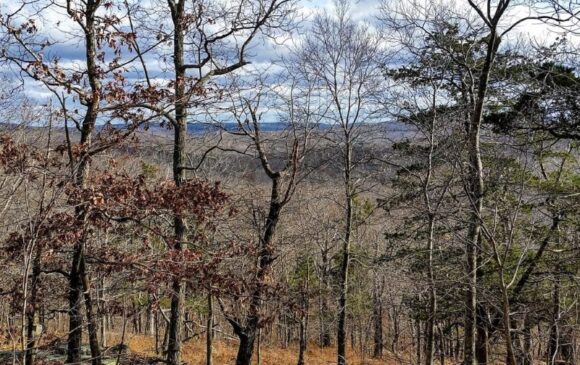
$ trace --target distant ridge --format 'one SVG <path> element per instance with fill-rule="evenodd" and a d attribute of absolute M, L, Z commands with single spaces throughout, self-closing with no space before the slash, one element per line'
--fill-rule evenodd
<path fill-rule="evenodd" d="M 188 123 L 188 132 L 193 135 L 202 134 L 210 132 L 215 132 L 222 130 L 229 132 L 239 131 L 239 124 L 232 122 L 227 123 L 216 124 L 202 123 Z M 383 122 L 379 123 L 369 123 L 359 125 L 362 127 L 369 127 L 384 130 L 382 131 L 403 132 L 409 132 L 413 130 L 411 126 L 395 122 Z M 261 123 L 259 127 L 261 132 L 280 132 L 288 129 L 289 125 L 288 123 L 278 122 L 268 122 L 266 123 Z M 321 123 L 316 125 L 316 128 L 320 130 L 326 130 L 331 129 L 334 125 L 327 123 Z M 148 130 L 156 131 L 159 130 L 168 130 L 168 127 L 162 127 L 158 124 L 156 125 L 149 125 Z M 248 128 L 252 129 L 251 124 Z"/>
<path fill-rule="evenodd" d="M 188 133 L 192 135 L 201 135 L 222 130 L 228 132 L 234 132 L 239 131 L 239 127 L 238 123 L 232 122 L 217 124 L 203 123 L 198 122 L 194 123 L 188 123 Z M 405 135 L 414 131 L 412 126 L 397 122 L 390 122 L 368 123 L 359 126 L 388 133 L 392 133 L 400 136 Z M 290 124 L 281 122 L 267 122 L 260 124 L 260 131 L 267 133 L 280 132 L 287 130 Z M 153 134 L 162 135 L 170 133 L 171 129 L 158 123 L 151 123 L 146 127 L 141 127 L 140 130 L 145 130 Z M 0 130 L 13 130 L 24 127 L 22 125 L 0 122 Z M 121 130 L 126 128 L 125 124 L 118 123 L 110 125 L 98 125 L 96 129 L 101 130 L 106 126 Z M 334 125 L 327 123 L 316 124 L 317 129 L 322 130 L 330 130 Z M 41 125 L 28 125 L 23 128 L 43 129 L 48 127 Z M 63 126 L 53 126 L 53 130 L 64 130 Z M 72 134 L 76 133 L 74 127 L 69 127 Z M 251 124 L 248 128 L 252 129 Z"/>

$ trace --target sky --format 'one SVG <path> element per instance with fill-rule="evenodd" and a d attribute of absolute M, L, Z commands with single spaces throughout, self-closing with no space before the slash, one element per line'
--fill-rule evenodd
<path fill-rule="evenodd" d="M 73 68 L 83 68 L 84 52 L 82 45 L 73 35 L 78 32 L 76 25 L 69 20 L 64 9 L 51 8 L 42 12 L 42 18 L 37 22 L 40 34 L 45 35 L 51 39 L 59 42 L 46 49 L 44 58 L 58 57 L 62 66 Z M 277 42 L 283 42 L 284 46 L 276 45 L 274 41 L 270 39 L 257 40 L 251 51 L 251 60 L 255 68 L 267 68 L 271 63 L 272 59 L 278 58 L 286 52 L 287 46 L 297 40 L 286 37 L 276 38 Z M 376 22 L 376 17 L 379 13 L 380 0 L 359 0 L 351 3 L 351 15 L 354 20 L 372 25 Z M 548 42 L 559 35 L 555 29 L 549 30 L 544 26 L 536 24 L 527 24 L 518 28 L 510 35 L 514 41 L 520 38 L 535 39 L 539 42 Z M 333 0 L 300 0 L 298 4 L 299 13 L 307 19 L 311 18 L 318 13 L 332 13 L 334 5 Z M 160 61 L 160 55 L 155 53 L 146 55 L 147 65 L 154 79 L 161 83 L 165 81 L 170 74 L 166 72 L 164 63 Z M 34 100 L 40 101 L 48 99 L 52 94 L 36 82 L 27 81 L 24 89 L 26 94 Z M 10 0 L 0 0 L 0 11 L 9 12 L 16 7 L 17 2 Z M 507 18 L 527 15 L 525 8 L 516 8 Z M 391 6 L 397 6 L 410 3 L 406 0 L 388 0 Z M 138 79 L 143 76 L 135 72 L 129 72 L 126 77 Z M 463 6 L 467 8 L 467 0 L 457 0 L 457 6 Z M 0 66 L 0 72 L 7 73 L 6 66 Z M 34 14 L 31 7 L 26 15 Z M 304 29 L 308 29 L 308 21 L 306 20 Z M 426 0 L 412 0 L 420 3 Z M 23 15 L 21 22 L 27 17 Z M 146 0 L 154 2 L 158 0 Z"/>
<path fill-rule="evenodd" d="M 45 36 L 55 43 L 43 52 L 44 59 L 49 59 L 53 57 L 59 58 L 59 64 L 64 67 L 77 68 L 82 68 L 84 63 L 84 49 L 75 36 L 78 32 L 78 26 L 69 19 L 64 8 L 51 7 L 42 10 L 41 17 L 34 13 L 39 7 L 33 6 L 24 9 L 18 21 L 23 22 L 29 17 L 36 19 L 39 35 Z M 293 42 L 287 35 L 277 39 L 283 46 L 278 45 L 270 39 L 259 39 L 255 41 L 250 53 L 252 63 L 254 67 L 269 67 L 272 59 L 277 58 L 286 51 L 286 46 Z M 333 7 L 333 0 L 300 0 L 297 5 L 298 13 L 307 20 L 317 13 L 331 12 Z M 351 15 L 356 19 L 363 19 L 371 15 L 378 4 L 377 0 L 360 0 L 352 5 Z M 36 82 L 26 79 L 25 92 L 29 97 L 40 102 L 51 97 L 52 93 Z M 145 56 L 148 67 L 154 78 L 158 77 L 159 83 L 166 78 L 165 67 L 159 60 L 159 54 L 150 54 Z M 12 12 L 19 7 L 18 1 L 6 0 L 0 0 L 0 12 L 7 13 Z M 12 74 L 6 67 L 0 65 L 0 73 Z M 127 74 L 129 78 L 137 75 Z M 158 6 L 165 6 L 162 1 Z M 147 0 L 155 2 L 157 0 Z"/>

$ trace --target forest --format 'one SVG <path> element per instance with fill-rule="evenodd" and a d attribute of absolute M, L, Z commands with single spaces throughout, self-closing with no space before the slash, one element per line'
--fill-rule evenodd
<path fill-rule="evenodd" d="M 579 365 L 580 353 L 580 2 L 571 0 L 0 0 L 0 364 L 25 365 L 89 364 L 94 365 L 166 364 L 215 365 Z"/>

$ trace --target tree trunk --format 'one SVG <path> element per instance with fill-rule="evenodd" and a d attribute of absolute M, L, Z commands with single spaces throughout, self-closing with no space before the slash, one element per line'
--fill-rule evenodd
<path fill-rule="evenodd" d="M 522 365 L 532 365 L 534 361 L 533 350 L 532 338 L 531 329 L 531 320 L 530 315 L 528 312 L 524 320 L 523 335 L 523 358 Z"/>
<path fill-rule="evenodd" d="M 464 349 L 464 365 L 477 365 L 476 353 L 477 333 L 476 329 L 477 315 L 477 267 L 478 245 L 480 241 L 481 227 L 481 216 L 483 209 L 483 194 L 484 190 L 483 169 L 480 146 L 480 131 L 485 100 L 487 93 L 488 83 L 492 65 L 494 61 L 499 41 L 495 28 L 491 30 L 486 53 L 486 57 L 479 80 L 476 101 L 469 130 L 468 139 L 469 168 L 468 185 L 468 198 L 472 209 L 469 219 L 468 233 L 466 239 L 466 264 L 468 281 L 465 302 Z"/>
<path fill-rule="evenodd" d="M 87 281 L 84 255 L 86 240 L 84 234 L 75 245 L 69 279 L 69 330 L 67 354 L 67 362 L 81 362 L 82 330 L 83 321 L 81 310 L 83 295 L 84 294 L 87 315 L 89 336 L 93 365 L 101 363 L 100 352 L 98 341 L 97 328 L 95 320 L 89 291 L 84 289 Z M 92 142 L 92 136 L 98 117 L 98 113 L 101 95 L 101 89 L 100 70 L 97 64 L 97 43 L 95 35 L 96 23 L 96 13 L 101 3 L 94 0 L 87 0 L 85 4 L 85 23 L 83 28 L 85 35 L 85 53 L 87 69 L 87 75 L 91 92 L 86 112 L 82 123 L 80 143 L 83 147 L 90 147 Z M 85 188 L 90 164 L 90 156 L 83 154 L 79 158 L 74 177 L 74 183 L 76 187 Z M 75 212 L 76 219 L 80 222 L 85 222 L 85 211 L 81 208 L 77 208 Z M 75 17 L 73 13 L 68 14 Z"/>
<path fill-rule="evenodd" d="M 37 324 L 35 321 L 37 314 L 38 288 L 41 271 L 40 262 L 40 246 L 37 245 L 33 262 L 31 281 L 31 290 L 28 308 L 26 311 L 26 344 L 25 365 L 33 365 L 36 352 L 36 332 Z"/>
<path fill-rule="evenodd" d="M 251 360 L 253 352 L 254 343 L 255 337 L 253 333 L 250 337 L 244 334 L 238 334 L 240 341 L 236 358 L 236 365 L 251 365 Z"/>
<path fill-rule="evenodd" d="M 155 345 L 155 352 L 157 355 L 160 354 L 160 334 L 159 315 L 157 311 L 156 311 L 154 315 L 154 323 L 155 329 L 154 327 Z"/>
<path fill-rule="evenodd" d="M 299 354 L 298 358 L 297 365 L 305 365 L 305 361 L 304 356 L 306 349 L 307 344 L 306 323 L 306 316 L 302 314 L 299 325 L 300 326 L 299 337 L 300 335 L 299 342 Z"/>
<path fill-rule="evenodd" d="M 256 281 L 256 286 L 252 294 L 247 317 L 243 328 L 231 319 L 227 319 L 233 327 L 240 340 L 236 361 L 236 365 L 251 365 L 251 361 L 256 334 L 258 333 L 260 323 L 260 310 L 262 306 L 263 298 L 267 283 L 266 282 L 271 270 L 271 266 L 274 261 L 273 242 L 274 236 L 282 209 L 280 193 L 280 175 L 272 176 L 272 182 L 269 212 L 267 217 L 263 235 L 260 240 L 260 246 L 258 254 Z"/>
<path fill-rule="evenodd" d="M 307 348 L 307 332 L 309 313 L 309 291 L 310 285 L 309 281 L 310 275 L 310 268 L 309 263 L 307 258 L 307 268 L 306 277 L 303 283 L 302 292 L 302 306 L 300 315 L 299 332 L 299 354 L 298 358 L 297 365 L 305 365 L 305 352 Z"/>
<path fill-rule="evenodd" d="M 330 310 L 328 300 L 329 285 L 328 280 L 328 248 L 326 245 L 322 253 L 322 288 L 323 292 L 320 293 L 320 315 L 319 319 L 320 323 L 320 343 L 321 347 L 331 347 L 331 336 L 329 323 L 330 321 L 329 314 Z"/>
<path fill-rule="evenodd" d="M 183 315 L 184 310 L 183 305 L 185 298 L 184 291 L 185 288 L 183 283 L 179 279 L 175 279 L 172 284 L 170 319 L 167 331 L 167 361 L 169 365 L 181 365 L 181 345 L 182 337 Z"/>
<path fill-rule="evenodd" d="M 100 304 L 100 325 L 101 345 L 104 349 L 107 345 L 107 336 L 106 338 L 107 330 L 107 315 L 106 304 L 105 293 L 104 276 L 101 276 L 100 281 L 100 291 L 101 293 L 99 298 Z"/>
<path fill-rule="evenodd" d="M 425 365 L 433 365 L 435 349 L 435 325 L 437 306 L 437 302 L 433 262 L 434 240 L 433 238 L 434 234 L 434 217 L 432 213 L 429 213 L 428 232 L 428 264 L 429 286 L 429 312 L 426 325 L 426 348 Z"/>
<path fill-rule="evenodd" d="M 261 342 L 262 338 L 261 333 L 261 329 L 258 329 L 257 338 L 257 342 L 256 361 L 256 365 L 261 365 Z"/>
<path fill-rule="evenodd" d="M 442 330 L 441 326 L 437 326 L 438 331 L 439 343 L 439 355 L 440 363 L 441 365 L 445 365 L 445 342 L 443 330 Z"/>
<path fill-rule="evenodd" d="M 206 365 L 213 365 L 212 359 L 213 343 L 213 309 L 212 296 L 211 292 L 208 292 L 207 298 L 208 312 L 207 316 L 206 333 Z"/>
<path fill-rule="evenodd" d="M 431 203 L 430 192 L 429 194 L 431 180 L 433 173 L 433 157 L 435 146 L 435 129 L 437 114 L 437 89 L 435 88 L 432 95 L 432 112 L 433 116 L 430 121 L 429 140 L 429 149 L 427 165 L 427 171 L 422 188 L 423 198 L 428 219 L 427 243 L 428 261 L 429 306 L 426 327 L 426 352 L 425 365 L 433 365 L 435 348 L 435 327 L 437 307 L 437 299 L 435 278 L 434 269 L 434 244 L 435 214 Z"/>
<path fill-rule="evenodd" d="M 476 354 L 476 358 L 479 365 L 486 365 L 488 362 L 488 357 L 489 341 L 488 328 L 486 319 L 487 313 L 485 306 L 481 303 L 478 303 L 477 308 L 477 317 L 476 321 L 477 331 Z"/>
<path fill-rule="evenodd" d="M 559 276 L 555 281 L 554 285 L 553 300 L 553 306 L 552 321 L 551 325 L 549 338 L 548 342 L 547 365 L 554 365 L 556 362 L 559 350 L 560 340 L 560 330 L 559 326 L 560 318 L 560 287 Z"/>
<path fill-rule="evenodd" d="M 502 277 L 502 304 L 504 328 L 504 333 L 506 345 L 506 365 L 516 365 L 515 354 L 513 348 L 513 342 L 511 333 L 511 329 L 510 308 L 509 299 L 507 289 L 504 283 Z M 504 276 L 503 275 L 503 269 L 500 275 Z"/>
<path fill-rule="evenodd" d="M 421 331 L 421 322 L 420 320 L 416 320 L 416 329 L 415 327 L 416 333 L 416 351 L 417 363 L 418 365 L 422 364 L 422 355 L 423 351 L 421 337 L 422 336 Z M 392 351 L 393 349 L 393 353 L 395 353 L 395 346 L 393 346 Z"/>
<path fill-rule="evenodd" d="M 392 309 L 392 315 L 391 317 L 393 329 L 392 338 L 391 349 L 394 354 L 397 354 L 400 334 L 400 330 L 399 315 L 397 311 L 396 307 Z M 421 322 L 419 321 L 417 322 L 418 326 L 419 334 L 418 340 L 419 339 L 418 347 L 420 347 L 420 343 L 421 335 L 420 330 L 421 326 Z"/>
<path fill-rule="evenodd" d="M 456 325 L 455 328 L 456 332 L 456 336 L 455 353 L 455 360 L 458 361 L 461 357 L 462 354 L 461 353 L 462 346 L 461 345 L 461 338 L 459 330 L 459 325 Z"/>
<path fill-rule="evenodd" d="M 185 98 L 185 85 L 184 50 L 184 22 L 185 1 L 175 2 L 169 2 L 174 29 L 173 49 L 173 57 L 175 72 L 175 99 L 174 103 L 175 111 L 174 139 L 173 154 L 173 178 L 176 186 L 180 186 L 184 180 L 185 176 L 183 167 L 185 160 L 185 142 L 187 130 L 187 104 Z M 181 365 L 181 348 L 185 293 L 185 285 L 180 278 L 175 278 L 171 284 L 171 305 L 170 320 L 167 333 L 168 338 L 167 355 L 168 365 Z M 180 251 L 186 248 L 185 244 L 186 226 L 182 217 L 174 216 L 174 235 L 175 241 L 173 249 Z"/>
<path fill-rule="evenodd" d="M 151 298 L 149 298 L 149 302 L 147 310 L 147 330 L 146 334 L 150 336 L 154 335 L 155 331 L 155 315 L 152 306 Z"/>
<path fill-rule="evenodd" d="M 350 137 L 347 133 L 346 138 L 346 147 L 344 159 L 344 177 L 346 205 L 345 214 L 345 231 L 343 239 L 342 255 L 342 259 L 340 271 L 340 289 L 338 307 L 339 312 L 338 317 L 337 344 L 337 361 L 338 365 L 347 365 L 346 354 L 346 324 L 349 268 L 350 262 L 350 252 L 353 216 L 353 195 L 351 183 L 351 160 L 352 148 L 350 142 Z"/>
<path fill-rule="evenodd" d="M 139 320 L 138 315 L 139 311 L 136 304 L 134 300 L 131 301 L 132 317 L 133 333 L 136 334 L 140 333 L 139 332 Z"/>
<path fill-rule="evenodd" d="M 72 265 L 69 275 L 69 328 L 67 354 L 67 363 L 81 363 L 81 357 L 82 333 L 83 319 L 81 310 L 82 304 L 82 285 L 79 273 L 80 259 L 82 252 L 79 243 L 75 248 Z"/>
<path fill-rule="evenodd" d="M 100 348 L 98 338 L 98 327 L 93 304 L 91 296 L 90 285 L 86 271 L 84 250 L 81 255 L 80 272 L 79 272 L 81 280 L 83 292 L 86 315 L 87 316 L 88 328 L 89 342 L 91 354 L 91 361 L 92 365 L 101 365 L 102 362 Z"/>
<path fill-rule="evenodd" d="M 383 313 L 382 302 L 379 297 L 379 294 L 377 293 L 375 287 L 374 300 L 373 310 L 374 334 L 374 347 L 373 356 L 376 358 L 382 358 L 383 354 L 383 328 L 382 321 Z"/>

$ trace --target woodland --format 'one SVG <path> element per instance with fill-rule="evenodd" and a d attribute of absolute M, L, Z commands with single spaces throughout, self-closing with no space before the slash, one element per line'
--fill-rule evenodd
<path fill-rule="evenodd" d="M 446 365 L 579 365 L 580 359 L 580 2 L 569 0 L 375 0 L 356 1 L 251 0 L 0 0 L 0 364 L 329 365 Z"/>

